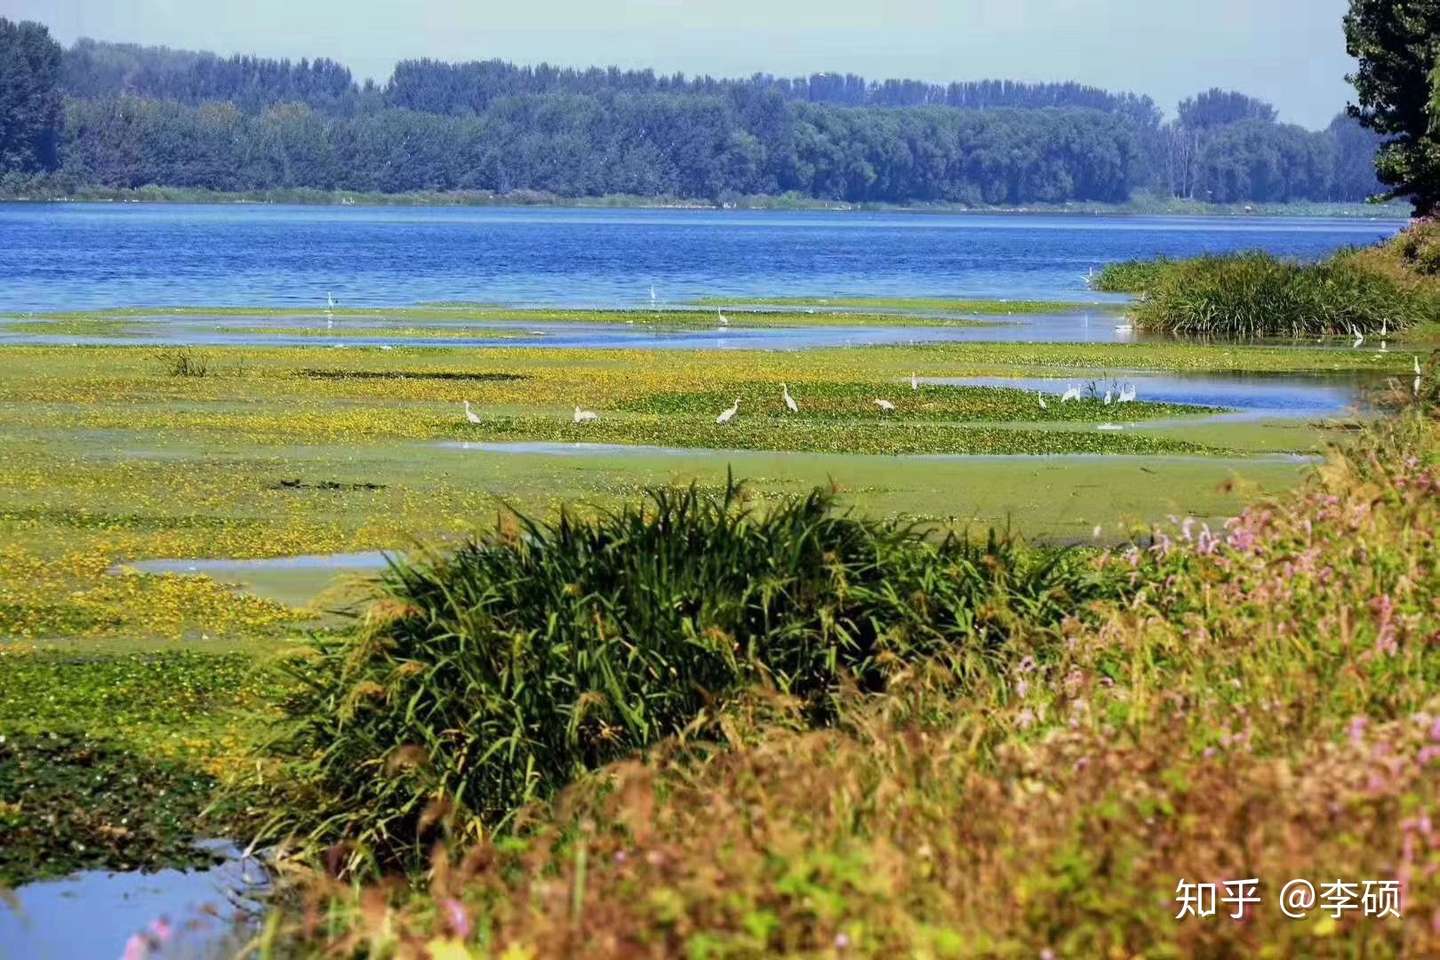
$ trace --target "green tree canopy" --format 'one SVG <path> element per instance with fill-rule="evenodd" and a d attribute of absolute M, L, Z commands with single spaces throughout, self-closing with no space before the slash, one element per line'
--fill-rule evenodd
<path fill-rule="evenodd" d="M 62 51 L 43 25 L 31 22 L 16 23 L 0 17 L 0 172 L 18 171 L 26 173 L 54 169 L 58 162 L 57 151 L 62 113 L 62 100 L 60 90 Z"/>
<path fill-rule="evenodd" d="M 1440 0 L 1352 0 L 1344 24 L 1348 52 L 1358 60 L 1358 70 L 1349 78 L 1356 88 L 1358 101 L 1349 111 L 1364 125 L 1390 138 L 1381 150 L 1377 164 L 1380 179 L 1392 188 L 1392 196 L 1410 196 L 1418 214 L 1432 214 L 1440 203 Z"/>

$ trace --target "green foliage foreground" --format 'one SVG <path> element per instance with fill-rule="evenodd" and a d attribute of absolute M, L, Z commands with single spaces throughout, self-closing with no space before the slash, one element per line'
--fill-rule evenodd
<path fill-rule="evenodd" d="M 317 841 L 355 841 L 354 861 L 417 862 L 443 825 L 462 837 L 504 823 L 520 806 L 555 792 L 581 774 L 682 731 L 707 710 L 758 684 L 799 700 L 810 723 L 828 723 L 843 687 L 878 692 L 893 673 L 918 660 L 937 656 L 959 679 L 986 672 L 1016 622 L 1053 624 L 1098 593 L 1101 584 L 1075 554 L 1022 549 L 994 535 L 982 546 L 960 537 L 928 538 L 924 530 L 837 513 L 831 495 L 821 490 L 762 510 L 747 504 L 744 489 L 731 482 L 722 494 L 656 489 L 647 503 L 587 521 L 563 515 L 552 525 L 521 518 L 447 556 L 395 566 L 385 581 L 385 595 L 354 639 L 324 640 L 291 666 L 304 691 L 291 705 L 296 727 L 284 750 L 293 760 L 291 776 L 309 795 L 273 823 L 276 834 L 297 831 Z"/>
<path fill-rule="evenodd" d="M 841 697 L 833 726 L 815 731 L 797 706 L 770 695 L 738 700 L 715 722 L 584 780 L 515 836 L 487 838 L 435 858 L 427 891 L 401 885 L 360 890 L 312 875 L 305 910 L 276 921 L 272 941 L 306 955 L 409 958 L 935 957 L 1423 957 L 1440 951 L 1434 911 L 1440 891 L 1440 569 L 1435 562 L 1440 516 L 1440 439 L 1432 405 L 1423 417 L 1413 407 L 1358 438 L 1295 492 L 1251 508 L 1220 530 L 1183 520 L 1135 546 L 1094 558 L 1096 572 L 1131 585 L 1053 626 L 1042 616 L 1017 619 L 980 669 L 956 685 L 947 666 L 918 661 L 892 672 L 884 695 Z M 1260 899 L 1238 923 L 1223 904 L 1214 916 L 1177 919 L 1176 884 L 1256 877 Z M 1297 920 L 1280 912 L 1280 889 L 1291 880 L 1353 883 L 1353 909 L 1330 912 L 1318 901 Z M 1366 880 L 1397 883 L 1399 916 L 1365 916 L 1360 907 Z M 395 698 L 383 715 L 424 714 L 429 700 Z"/>

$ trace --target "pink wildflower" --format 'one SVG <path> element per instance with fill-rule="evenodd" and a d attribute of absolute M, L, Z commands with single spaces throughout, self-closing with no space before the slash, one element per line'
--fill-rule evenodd
<path fill-rule="evenodd" d="M 445 925 L 452 934 L 459 939 L 464 940 L 468 938 L 471 932 L 470 919 L 464 905 L 454 898 L 446 898 L 441 901 L 441 906 L 444 913 Z"/>
<path fill-rule="evenodd" d="M 136 933 L 127 940 L 121 960 L 147 960 L 150 956 L 150 941 L 144 934 Z"/>
<path fill-rule="evenodd" d="M 1368 718 L 1361 716 L 1355 716 L 1349 724 L 1348 733 L 1351 744 L 1358 747 L 1363 744 L 1368 723 Z"/>

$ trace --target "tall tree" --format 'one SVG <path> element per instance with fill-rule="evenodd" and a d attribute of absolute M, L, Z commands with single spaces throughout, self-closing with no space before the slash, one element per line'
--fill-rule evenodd
<path fill-rule="evenodd" d="M 1348 52 L 1358 60 L 1358 69 L 1349 78 L 1356 88 L 1358 103 L 1347 108 L 1363 125 L 1392 138 L 1382 147 L 1377 165 L 1380 179 L 1391 187 L 1391 196 L 1411 198 L 1417 214 L 1431 214 L 1440 206 L 1440 0 L 1352 0 L 1344 24 Z"/>
<path fill-rule="evenodd" d="M 1214 88 L 1180 102 L 1178 109 L 1179 123 L 1188 130 L 1204 130 L 1239 122 L 1254 120 L 1270 123 L 1276 120 L 1276 110 L 1268 103 L 1237 92 Z"/>
<path fill-rule="evenodd" d="M 60 87 L 62 51 L 43 25 L 29 21 L 17 23 L 0 17 L 0 172 L 20 171 L 25 173 L 53 170 L 58 164 L 57 152 L 62 114 Z"/>

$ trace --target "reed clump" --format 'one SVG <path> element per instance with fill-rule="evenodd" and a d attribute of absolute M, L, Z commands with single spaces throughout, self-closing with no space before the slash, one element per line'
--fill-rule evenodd
<path fill-rule="evenodd" d="M 1092 289 L 1102 292 L 1123 293 L 1142 293 L 1156 285 L 1161 276 L 1176 266 L 1178 262 L 1166 257 L 1160 257 L 1149 260 L 1129 260 L 1106 265 L 1091 283 Z"/>
<path fill-rule="evenodd" d="M 281 748 L 304 798 L 271 823 L 270 833 L 352 844 L 348 866 L 422 861 L 436 836 L 464 837 L 507 824 L 515 811 L 602 766 L 682 731 L 747 689 L 763 688 L 794 702 L 807 725 L 823 726 L 835 720 L 837 697 L 883 692 L 891 678 L 921 660 L 941 663 L 959 686 L 992 672 L 1017 624 L 1055 624 L 1109 589 L 1081 554 L 1024 547 L 994 532 L 983 542 L 849 515 L 825 489 L 763 507 L 750 501 L 742 485 L 729 481 L 723 491 L 654 489 L 643 503 L 585 520 L 565 513 L 551 524 L 516 516 L 447 556 L 397 564 L 385 579 L 379 609 L 352 637 L 319 640 L 289 667 L 301 690 L 290 704 L 291 727 Z"/>
<path fill-rule="evenodd" d="M 1136 323 L 1143 329 L 1185 336 L 1242 339 L 1348 336 L 1386 337 L 1417 325 L 1440 322 L 1440 285 L 1434 281 L 1435 266 L 1440 260 L 1440 227 L 1429 222 L 1415 225 L 1392 240 L 1370 248 L 1343 251 L 1318 263 L 1293 262 L 1258 251 L 1173 261 L 1165 259 L 1119 263 L 1106 268 L 1096 281 L 1097 289 L 1137 293 Z"/>

